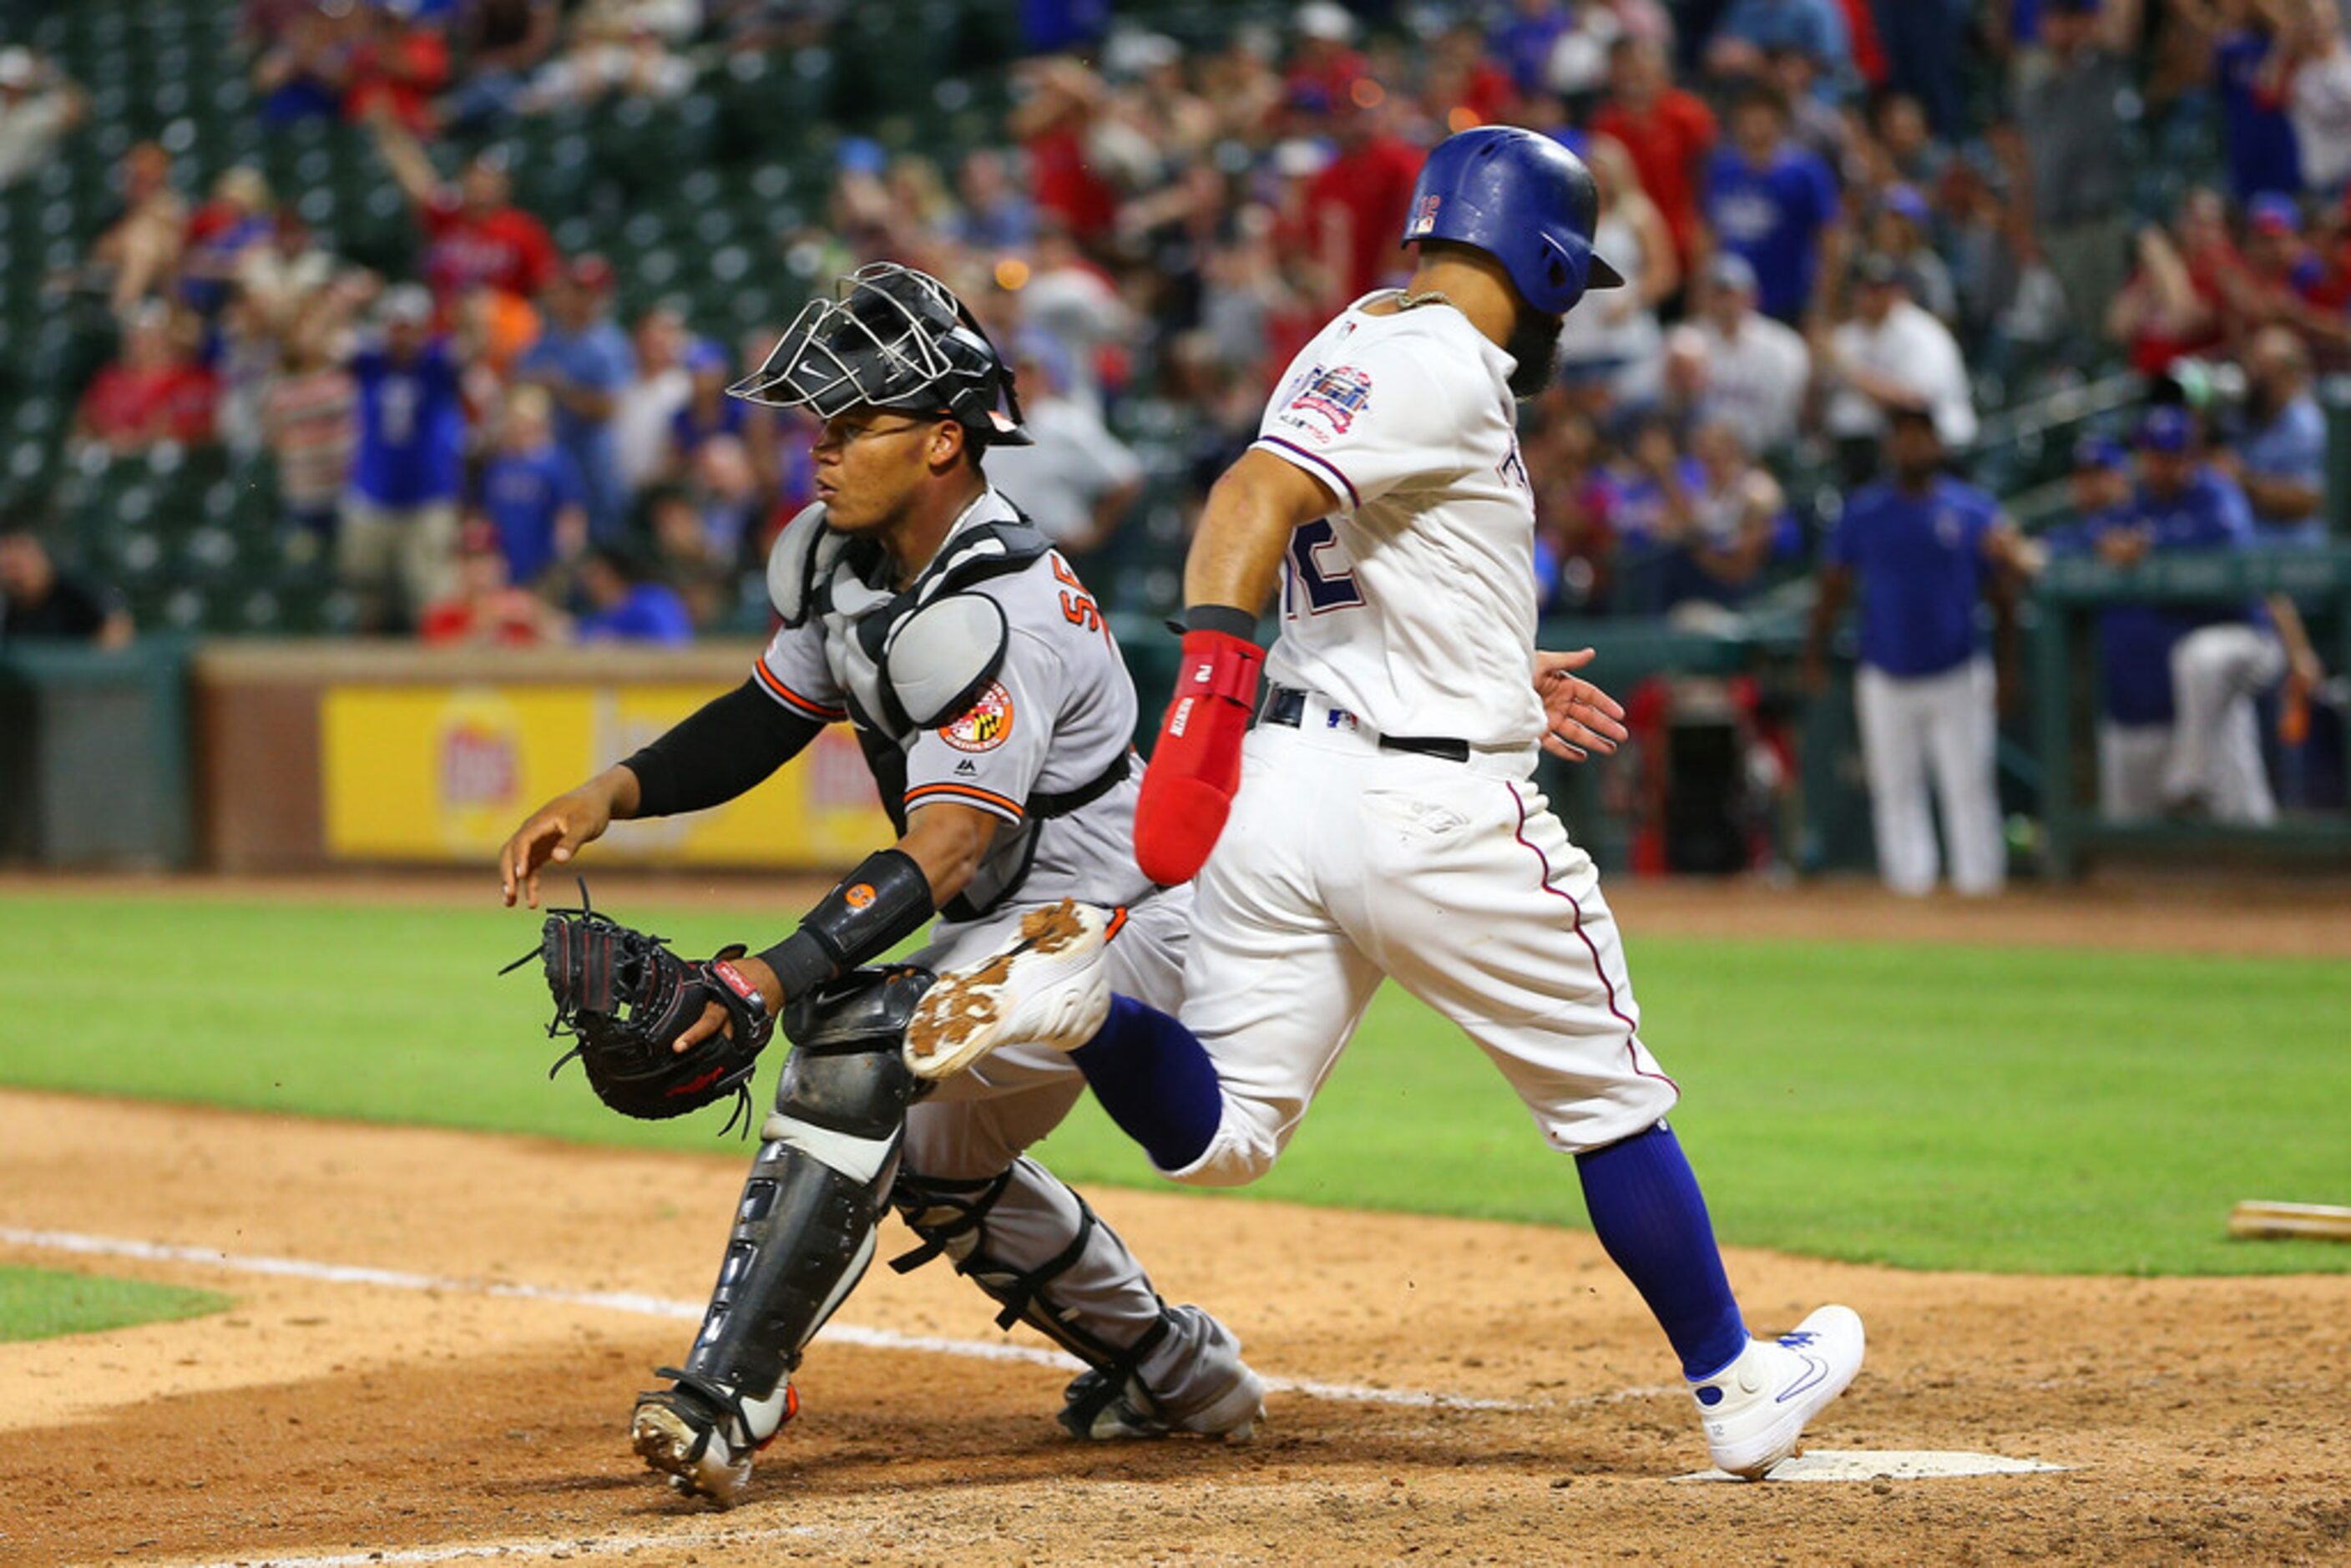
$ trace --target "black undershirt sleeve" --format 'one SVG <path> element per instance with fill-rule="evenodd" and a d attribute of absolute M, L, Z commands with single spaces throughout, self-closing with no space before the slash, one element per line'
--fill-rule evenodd
<path fill-rule="evenodd" d="M 623 762 L 640 781 L 639 817 L 660 817 L 704 810 L 735 799 L 758 785 L 805 748 L 824 727 L 820 722 L 789 711 L 762 691 L 753 680 L 709 702 Z"/>

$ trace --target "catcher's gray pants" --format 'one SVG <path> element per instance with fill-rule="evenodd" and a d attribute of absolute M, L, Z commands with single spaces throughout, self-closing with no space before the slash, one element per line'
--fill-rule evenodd
<path fill-rule="evenodd" d="M 1055 1315 L 1079 1340 L 1123 1351 L 1138 1345 L 1164 1322 L 1168 1328 L 1135 1362 L 1135 1375 L 1164 1409 L 1177 1416 L 1229 1390 L 1238 1364 L 1238 1343 L 1212 1317 L 1196 1312 L 1166 1312 L 1144 1270 L 1114 1232 L 1090 1213 L 1071 1188 L 1022 1152 L 1061 1123 L 1084 1090 L 1083 1076 L 1065 1054 L 1029 1045 L 997 1051 L 910 1109 L 896 1201 L 904 1211 L 910 1187 L 935 1182 L 945 1190 L 998 1188 L 984 1218 L 984 1262 L 974 1264 L 971 1247 L 950 1242 L 940 1248 L 996 1291 L 991 1275 L 1041 1276 L 1082 1240 L 1078 1255 L 1043 1285 Z M 1132 906 L 1105 956 L 1113 989 L 1172 1013 L 1181 1003 L 1184 950 L 1190 922 L 1189 890 L 1174 888 Z M 914 961 L 941 971 L 984 957 L 1012 939 L 1027 904 L 980 922 L 940 926 Z M 1092 1360 L 1084 1344 L 1063 1342 Z"/>

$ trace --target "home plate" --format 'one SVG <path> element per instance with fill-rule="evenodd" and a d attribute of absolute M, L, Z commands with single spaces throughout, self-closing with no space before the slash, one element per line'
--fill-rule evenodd
<path fill-rule="evenodd" d="M 1962 1451 L 1843 1451 L 1812 1450 L 1782 1462 L 1766 1478 L 1771 1482 L 1865 1482 L 1881 1479 L 1917 1479 L 2061 1471 L 2067 1467 L 1990 1454 Z M 1718 1469 L 1677 1476 L 1676 1481 L 1736 1481 L 1740 1479 Z"/>

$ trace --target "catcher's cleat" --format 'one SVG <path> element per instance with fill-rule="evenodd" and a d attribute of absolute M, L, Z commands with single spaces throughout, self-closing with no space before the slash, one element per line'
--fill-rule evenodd
<path fill-rule="evenodd" d="M 1861 1318 L 1848 1307 L 1830 1304 L 1815 1311 L 1789 1333 L 1775 1340 L 1751 1339 L 1747 1350 L 1721 1371 L 1691 1385 L 1713 1462 L 1721 1469 L 1749 1479 L 1762 1479 L 1773 1467 L 1798 1453 L 1804 1425 L 1849 1385 L 1865 1360 L 1865 1331 Z"/>
<path fill-rule="evenodd" d="M 1059 1423 L 1072 1437 L 1084 1441 L 1113 1441 L 1158 1438 L 1183 1432 L 1241 1445 L 1252 1440 L 1264 1414 L 1262 1380 L 1247 1365 L 1238 1365 L 1235 1379 L 1192 1409 L 1179 1414 L 1157 1402 L 1132 1377 L 1114 1383 L 1111 1374 L 1097 1368 L 1081 1373 L 1067 1388 Z"/>
<path fill-rule="evenodd" d="M 706 1497 L 722 1508 L 733 1506 L 747 1484 L 755 1458 L 798 1412 L 797 1395 L 788 1381 L 772 1399 L 747 1406 L 721 1385 L 664 1366 L 658 1375 L 679 1380 L 672 1389 L 639 1395 L 632 1422 L 632 1447 L 652 1468 L 666 1474 L 671 1487 L 684 1497 Z M 752 1437 L 754 1413 L 776 1415 L 776 1427 L 762 1437 Z"/>
<path fill-rule="evenodd" d="M 947 972 L 925 994 L 905 1033 L 905 1061 L 915 1076 L 931 1081 L 949 1077 L 1001 1046 L 1032 1042 L 1067 1052 L 1083 1045 L 1100 1030 L 1109 1011 L 1111 990 L 1102 960 L 1107 937 L 1107 915 L 1102 909 L 1065 899 L 1060 904 L 1024 915 L 1015 943 L 979 961 Z"/>

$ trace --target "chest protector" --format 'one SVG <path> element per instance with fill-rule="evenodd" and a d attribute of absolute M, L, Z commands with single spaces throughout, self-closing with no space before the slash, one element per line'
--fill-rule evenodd
<path fill-rule="evenodd" d="M 974 590 L 992 579 L 1028 570 L 1050 552 L 1050 542 L 1017 507 L 1013 519 L 976 525 L 955 535 L 911 585 L 896 593 L 885 588 L 887 562 L 879 546 L 825 528 L 821 506 L 811 506 L 789 523 L 770 551 L 768 572 L 770 598 L 784 625 L 794 630 L 825 615 L 843 618 L 848 647 L 828 645 L 865 759 L 897 831 L 905 831 L 905 749 L 918 732 L 941 727 L 964 713 L 1002 670 L 1009 639 L 1005 612 L 995 600 Z M 1030 792 L 1018 832 L 1019 846 L 1000 879 L 987 873 L 941 911 L 954 920 L 971 919 L 999 906 L 1017 892 L 1035 854 L 1038 825 L 1091 804 L 1130 775 L 1133 755 L 1123 750 L 1104 772 L 1072 790 Z"/>

